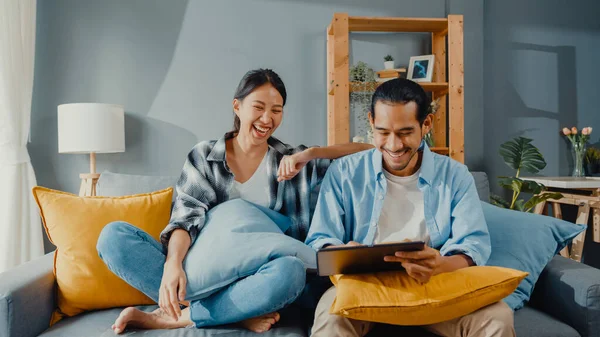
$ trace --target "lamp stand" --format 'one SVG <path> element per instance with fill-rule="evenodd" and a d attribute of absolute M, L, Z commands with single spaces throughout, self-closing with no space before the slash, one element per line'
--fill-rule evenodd
<path fill-rule="evenodd" d="M 96 173 L 96 155 L 93 151 L 90 155 L 90 173 L 84 174 L 80 174 L 80 179 L 82 180 L 79 193 L 80 196 L 96 196 L 96 185 L 99 178 L 100 174 Z"/>

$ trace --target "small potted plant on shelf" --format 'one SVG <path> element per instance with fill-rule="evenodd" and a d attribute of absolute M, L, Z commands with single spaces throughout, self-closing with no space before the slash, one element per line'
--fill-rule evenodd
<path fill-rule="evenodd" d="M 439 98 L 435 100 L 434 100 L 430 103 L 429 112 L 431 114 L 435 114 L 437 111 L 440 105 L 440 98 Z M 431 129 L 424 137 L 424 139 L 426 143 L 429 147 L 434 147 L 433 133 L 433 129 Z"/>
<path fill-rule="evenodd" d="M 387 69 L 394 69 L 394 58 L 390 55 L 386 55 L 384 58 L 384 68 Z"/>
<path fill-rule="evenodd" d="M 349 71 L 350 83 L 350 92 L 365 92 L 370 93 L 374 92 L 376 87 L 375 74 L 374 70 L 368 66 L 364 61 L 360 61 L 355 65 L 350 67 Z"/>

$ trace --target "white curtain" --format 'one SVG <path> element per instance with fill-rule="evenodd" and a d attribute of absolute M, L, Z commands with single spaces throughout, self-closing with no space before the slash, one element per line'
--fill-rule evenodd
<path fill-rule="evenodd" d="M 0 0 L 0 272 L 44 254 L 41 224 L 31 190 L 37 183 L 26 146 L 29 137 L 33 80 L 35 41 L 36 13 L 36 0 Z"/>

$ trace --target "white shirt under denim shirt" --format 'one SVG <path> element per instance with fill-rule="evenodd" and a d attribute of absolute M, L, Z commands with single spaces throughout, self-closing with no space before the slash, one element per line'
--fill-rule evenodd
<path fill-rule="evenodd" d="M 375 236 L 374 243 L 399 242 L 405 240 L 430 242 L 425 221 L 424 212 L 423 192 L 418 187 L 418 179 L 420 170 L 409 176 L 396 176 L 384 169 L 383 173 L 386 179 L 387 188 L 383 206 L 381 211 Z"/>
<path fill-rule="evenodd" d="M 352 241 L 368 245 L 373 244 L 386 192 L 386 179 L 383 173 L 382 154 L 379 150 L 375 149 L 340 158 L 332 163 L 321 184 L 319 196 L 306 243 L 317 250 L 326 245 L 339 245 Z M 491 247 L 489 234 L 473 178 L 466 166 L 445 156 L 432 153 L 423 141 L 420 147 L 423 154 L 417 187 L 423 192 L 425 220 L 430 239 L 428 245 L 438 250 L 445 256 L 463 253 L 470 257 L 476 265 L 485 265 L 490 255 Z"/>

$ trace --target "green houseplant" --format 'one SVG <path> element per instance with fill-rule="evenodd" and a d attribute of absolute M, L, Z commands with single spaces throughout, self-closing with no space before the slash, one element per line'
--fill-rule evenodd
<path fill-rule="evenodd" d="M 432 101 L 430 104 L 429 109 L 429 113 L 431 114 L 435 114 L 439 108 L 440 104 L 440 98 L 436 98 L 438 99 Z M 434 147 L 433 132 L 433 127 L 424 137 L 424 139 L 426 143 L 429 147 Z"/>
<path fill-rule="evenodd" d="M 527 172 L 533 174 L 537 173 L 547 166 L 544 157 L 537 148 L 532 143 L 532 139 L 522 137 L 518 137 L 501 144 L 499 152 L 508 166 L 516 171 L 515 175 L 510 177 L 504 176 L 498 177 L 500 186 L 512 192 L 512 196 L 510 202 L 497 195 L 491 195 L 491 202 L 497 206 L 527 212 L 531 212 L 536 205 L 549 199 L 558 199 L 562 198 L 562 194 L 554 192 L 548 193 L 541 193 L 546 191 L 546 187 L 534 181 L 526 180 L 520 178 L 521 172 Z M 521 193 L 528 193 L 533 195 L 528 200 L 520 199 Z"/>
<path fill-rule="evenodd" d="M 592 175 L 598 173 L 600 170 L 600 149 L 593 147 L 589 147 L 586 151 L 585 159 L 586 165 L 586 171 L 588 175 Z"/>
<path fill-rule="evenodd" d="M 350 82 L 375 82 L 375 73 L 373 69 L 369 67 L 365 62 L 360 61 L 355 65 L 350 67 L 349 72 Z"/>
<path fill-rule="evenodd" d="M 390 55 L 386 55 L 384 58 L 384 68 L 387 69 L 394 69 L 394 58 Z"/>
<path fill-rule="evenodd" d="M 371 143 L 371 132 L 370 124 L 368 120 L 368 110 L 370 109 L 371 97 L 377 86 L 374 70 L 368 66 L 365 62 L 359 60 L 355 65 L 350 67 L 349 72 L 350 88 L 350 111 L 358 120 L 357 129 L 358 132 L 356 136 L 363 139 L 366 139 L 368 143 Z"/>

